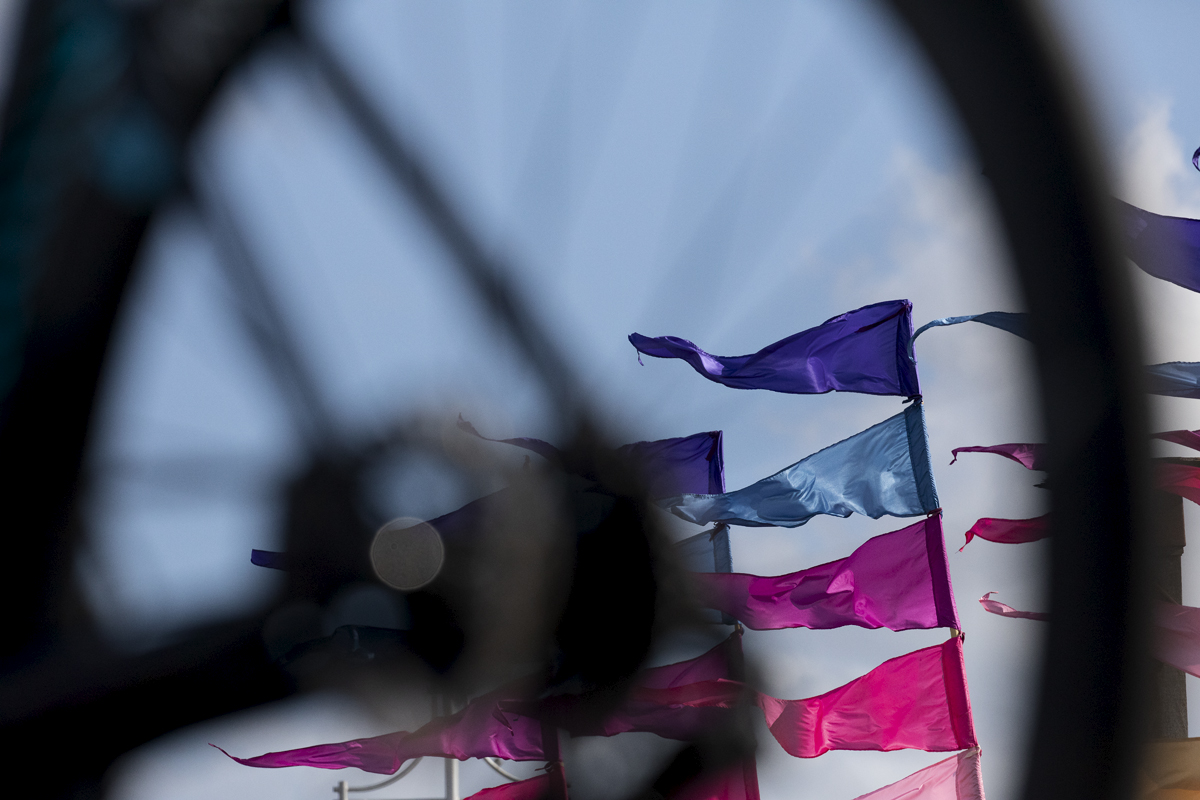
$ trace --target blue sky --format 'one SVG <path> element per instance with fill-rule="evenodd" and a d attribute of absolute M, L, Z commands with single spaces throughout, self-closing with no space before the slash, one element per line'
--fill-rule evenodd
<path fill-rule="evenodd" d="M 513 263 L 515 280 L 571 359 L 606 420 L 627 441 L 725 429 L 728 486 L 740 487 L 899 411 L 899 399 L 844 395 L 804 397 L 734 391 L 703 381 L 682 363 L 635 358 L 627 333 L 683 335 L 715 354 L 742 354 L 862 304 L 900 297 L 912 299 L 916 324 L 947 315 L 1021 308 L 982 180 L 919 59 L 871 5 L 858 2 L 393 3 L 340 0 L 314 5 L 310 23 L 336 47 L 385 113 L 419 144 L 488 245 Z M 461 411 L 490 435 L 557 436 L 533 376 L 328 98 L 299 53 L 281 44 L 262 52 L 221 99 L 192 159 L 201 189 L 238 217 L 345 437 L 365 436 L 396 419 L 445 420 Z M 175 205 L 157 219 L 106 396 L 97 468 L 118 464 L 92 500 L 95 540 L 82 567 L 94 605 L 114 637 L 128 641 L 263 602 L 276 577 L 249 564 L 248 550 L 277 546 L 277 480 L 296 465 L 304 444 L 240 328 L 210 235 L 189 208 Z M 1119 194 L 1156 212 L 1200 214 L 1200 176 L 1186 161 L 1200 140 L 1200 110 L 1190 105 L 1197 9 L 1185 3 L 1064 2 L 1052 4 L 1098 113 L 1097 128 Z M 968 456 L 947 467 L 952 446 L 1039 440 L 1025 343 L 999 331 L 968 325 L 925 334 L 918 350 L 935 467 L 951 548 L 978 516 L 1033 517 L 1048 501 L 1021 467 L 993 456 Z M 116 798 L 324 796 L 340 774 L 306 769 L 255 771 L 227 762 L 207 740 L 242 755 L 384 732 L 424 722 L 423 699 L 325 694 L 295 700 L 179 732 L 128 757 L 114 788 Z M 949 561 L 968 640 L 967 664 L 988 794 L 1001 800 L 1016 796 L 1040 632 L 1036 624 L 987 616 L 975 601 L 987 590 L 1018 608 L 1042 608 L 1042 544 L 1006 547 L 978 541 Z M 767 692 L 791 699 L 825 692 L 893 657 L 943 640 L 944 633 L 851 630 L 748 632 L 746 648 L 760 662 Z M 941 759 L 927 753 L 832 753 L 810 761 L 793 760 L 760 735 L 759 778 L 767 800 L 848 800 Z M 746 529 L 733 532 L 735 570 L 772 575 L 842 557 L 864 541 L 904 522 L 820 519 L 798 530 Z M 1182 289 L 1139 277 L 1151 319 L 1151 360 L 1200 360 L 1200 301 Z M 571 742 L 567 759 L 601 767 L 605 780 L 574 786 L 579 800 L 617 796 L 629 755 L 658 747 L 650 736 Z M 206 458 L 225 465 L 218 476 L 168 487 L 129 467 L 175 457 Z M 397 515 L 432 517 L 473 498 L 403 487 L 391 498 Z M 426 763 L 387 796 L 428 796 L 439 791 L 440 767 Z M 1157 405 L 1163 427 L 1200 428 L 1200 409 L 1173 400 Z M 485 767 L 466 764 L 464 794 L 493 782 Z"/>

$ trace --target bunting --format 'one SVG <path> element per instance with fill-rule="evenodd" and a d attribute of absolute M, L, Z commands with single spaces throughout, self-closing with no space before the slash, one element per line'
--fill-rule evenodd
<path fill-rule="evenodd" d="M 962 452 L 973 453 L 988 453 L 997 454 L 1016 462 L 1028 469 L 1035 470 L 1045 470 L 1045 446 L 1040 444 L 1018 443 L 1010 443 L 990 446 L 971 446 L 952 449 L 953 458 L 950 464 L 956 463 L 958 454 Z"/>
<path fill-rule="evenodd" d="M 871 538 L 846 558 L 775 578 L 736 573 L 693 574 L 700 604 L 716 609 L 754 630 L 793 628 L 828 629 L 850 625 L 873 629 L 886 628 L 895 631 L 944 627 L 961 629 L 951 587 L 940 518 L 940 514 L 900 530 Z"/>
<path fill-rule="evenodd" d="M 1177 430 L 1153 434 L 1152 433 L 1151 438 L 1159 439 L 1187 447 L 1194 450 L 1200 450 L 1200 431 Z"/>
<path fill-rule="evenodd" d="M 422 756 L 446 757 L 459 759 L 493 757 L 519 761 L 545 761 L 541 723 L 531 718 L 505 714 L 500 707 L 503 700 L 521 696 L 520 686 L 514 684 L 476 698 L 455 714 L 435 719 L 415 732 L 400 732 L 330 744 L 323 744 L 240 759 L 219 748 L 223 753 L 243 765 L 262 768 L 306 766 L 328 769 L 356 768 L 379 774 L 393 774 L 408 760 Z"/>
<path fill-rule="evenodd" d="M 1049 613 L 1019 611 L 1001 602 L 990 599 L 995 592 L 987 592 L 979 601 L 985 610 L 993 614 L 1004 617 L 1026 619 L 1040 621 L 1049 621 Z"/>
<path fill-rule="evenodd" d="M 1200 291 L 1200 221 L 1191 219 L 1154 214 L 1118 200 L 1116 204 L 1128 256 L 1137 266 L 1150 275 L 1194 291 Z"/>
<path fill-rule="evenodd" d="M 724 491 L 723 435 L 721 431 L 710 431 L 689 436 L 631 443 L 615 449 L 616 456 L 630 466 L 647 484 L 647 495 L 653 499 L 690 492 L 703 493 L 719 493 Z M 556 446 L 539 439 L 526 437 L 495 439 L 483 436 L 460 413 L 457 424 L 459 429 L 485 441 L 508 444 L 532 451 L 561 468 L 565 467 L 564 455 Z"/>
<path fill-rule="evenodd" d="M 859 797 L 854 800 L 985 800 L 980 768 L 980 748 L 973 747 L 919 771 L 897 782 Z"/>
<path fill-rule="evenodd" d="M 910 338 L 908 348 L 910 359 L 915 362 L 914 345 L 915 339 L 927 330 L 936 327 L 950 326 L 970 322 L 976 322 L 1008 332 L 1028 340 L 1031 336 L 1030 331 L 1029 314 L 1021 312 L 985 312 L 978 314 L 948 317 L 933 320 L 920 327 Z"/>
<path fill-rule="evenodd" d="M 1047 538 L 1050 534 L 1049 514 L 1031 519 L 1015 519 L 983 518 L 978 520 L 966 534 L 966 539 L 960 553 L 975 536 L 997 543 L 1011 544 L 1032 542 Z"/>
<path fill-rule="evenodd" d="M 552 776 L 548 773 L 524 780 L 517 781 L 483 789 L 469 796 L 464 800 L 542 800 L 551 796 L 552 786 Z"/>
<path fill-rule="evenodd" d="M 871 305 L 834 317 L 818 326 L 793 335 L 750 355 L 729 357 L 711 355 L 690 341 L 672 336 L 650 338 L 634 332 L 628 339 L 638 352 L 655 358 L 682 358 L 706 379 L 737 389 L 760 389 L 793 394 L 818 394 L 834 391 L 909 397 L 920 394 L 916 367 L 907 354 L 911 330 L 911 303 L 906 300 L 896 300 Z"/>
<path fill-rule="evenodd" d="M 1154 465 L 1155 469 L 1154 474 L 1157 487 L 1163 490 L 1200 504 L 1200 466 L 1197 465 L 1159 462 Z"/>
<path fill-rule="evenodd" d="M 685 520 L 703 525 L 718 522 L 734 525 L 796 527 L 821 514 L 848 518 L 853 512 L 877 519 L 885 515 L 903 517 L 931 513 L 940 507 L 928 452 L 923 408 L 918 398 L 903 412 L 804 459 L 744 489 L 722 494 L 687 494 L 658 501 L 658 505 Z"/>

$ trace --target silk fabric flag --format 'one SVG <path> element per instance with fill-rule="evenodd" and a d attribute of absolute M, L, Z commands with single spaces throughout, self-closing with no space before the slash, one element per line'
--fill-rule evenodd
<path fill-rule="evenodd" d="M 1167 362 L 1146 367 L 1147 383 L 1147 391 L 1155 395 L 1196 399 L 1200 397 L 1200 362 Z"/>
<path fill-rule="evenodd" d="M 1153 434 L 1152 433 L 1151 438 L 1159 439 L 1184 446 L 1196 450 L 1200 450 L 1200 431 L 1176 430 Z"/>
<path fill-rule="evenodd" d="M 1200 677 L 1200 609 L 1176 604 L 1158 603 L 1155 609 L 1155 625 L 1153 651 L 1155 658 L 1163 662 L 1194 676 Z"/>
<path fill-rule="evenodd" d="M 1155 484 L 1163 490 L 1200 504 L 1200 466 L 1187 464 L 1165 463 L 1160 462 L 1154 464 L 1154 470 Z"/>
<path fill-rule="evenodd" d="M 737 389 L 761 389 L 792 394 L 816 394 L 837 391 L 909 397 L 920 394 L 916 366 L 908 357 L 908 344 L 911 333 L 911 303 L 906 300 L 896 300 L 866 306 L 830 319 L 820 325 L 774 343 L 753 354 L 727 357 L 710 355 L 690 341 L 672 336 L 652 338 L 634 332 L 628 339 L 640 353 L 653 357 L 683 359 L 706 379 Z"/>
<path fill-rule="evenodd" d="M 1154 214 L 1118 200 L 1116 204 L 1127 255 L 1137 266 L 1150 275 L 1194 291 L 1200 291 L 1200 220 Z"/>
<path fill-rule="evenodd" d="M 552 787 L 552 776 L 546 774 L 527 779 L 484 789 L 469 796 L 466 800 L 540 800 L 551 796 Z"/>
<path fill-rule="evenodd" d="M 929 456 L 923 408 L 918 398 L 903 412 L 808 457 L 746 488 L 722 494 L 687 494 L 658 501 L 658 505 L 685 520 L 703 525 L 718 522 L 734 525 L 796 527 L 821 514 L 848 518 L 854 512 L 877 519 L 885 515 L 903 517 L 931 513 L 940 507 Z"/>
<path fill-rule="evenodd" d="M 966 534 L 966 539 L 960 553 L 973 538 L 978 537 L 994 542 L 1008 544 L 1033 542 L 1050 536 L 1049 514 L 1032 519 L 1015 519 L 983 518 L 978 520 Z"/>
<path fill-rule="evenodd" d="M 831 750 L 876 750 L 916 749 L 934 752 L 959 750 L 977 746 L 965 677 L 960 636 L 943 643 L 888 660 L 867 674 L 818 697 L 795 700 L 783 700 L 748 690 L 740 681 L 711 680 L 663 689 L 638 689 L 632 694 L 636 700 L 664 707 L 705 707 L 732 708 L 753 700 L 764 713 L 769 730 L 786 752 L 799 758 L 813 758 Z"/>
<path fill-rule="evenodd" d="M 910 358 L 915 361 L 914 345 L 916 338 L 929 329 L 936 327 L 950 326 L 970 322 L 975 322 L 1006 331 L 1027 340 L 1030 339 L 1030 331 L 1029 314 L 1021 312 L 985 312 L 979 314 L 947 317 L 933 320 L 920 327 L 911 337 L 908 346 Z"/>
<path fill-rule="evenodd" d="M 854 799 L 859 800 L 985 800 L 980 767 L 980 748 L 973 747 L 919 771 L 899 781 Z"/>
<path fill-rule="evenodd" d="M 228 756 L 243 765 L 264 768 L 304 766 L 332 769 L 352 767 L 379 774 L 394 774 L 406 761 L 421 756 L 449 757 L 459 759 L 493 757 L 522 761 L 545 760 L 541 723 L 531 718 L 502 712 L 502 700 L 520 695 L 519 687 L 508 686 L 477 698 L 455 714 L 435 719 L 415 732 L 400 732 L 330 744 L 324 744 L 266 754 L 250 758 L 238 758 L 221 749 Z"/>
<path fill-rule="evenodd" d="M 1136 800 L 1200 800 L 1200 738 L 1152 741 L 1145 745 L 1138 771 L 1135 795 Z"/>
<path fill-rule="evenodd" d="M 870 539 L 846 558 L 783 576 L 767 577 L 736 573 L 693 574 L 700 604 L 716 609 L 756 631 L 800 627 L 824 629 L 853 625 L 865 628 L 887 628 L 895 631 L 944 627 L 961 629 L 952 592 L 940 518 L 936 515 L 906 528 Z"/>
<path fill-rule="evenodd" d="M 1017 443 L 1009 443 L 990 446 L 975 446 L 961 447 L 953 449 L 951 465 L 957 461 L 958 454 L 963 452 L 974 453 L 991 453 L 1000 455 L 1014 461 L 1031 470 L 1045 470 L 1045 446 L 1041 444 Z"/>
<path fill-rule="evenodd" d="M 616 455 L 631 466 L 647 484 L 647 495 L 653 499 L 689 492 L 706 493 L 724 492 L 723 435 L 721 431 L 711 431 L 682 437 L 632 443 L 616 448 Z M 460 413 L 457 425 L 461 430 L 486 441 L 513 445 L 539 454 L 557 466 L 564 466 L 563 454 L 557 447 L 543 440 L 525 437 L 502 439 L 495 439 L 483 436 Z"/>
<path fill-rule="evenodd" d="M 979 601 L 985 610 L 996 615 L 1011 618 L 1019 618 L 1040 621 L 1049 621 L 1049 613 L 1019 611 L 1006 604 L 990 599 L 995 592 L 987 592 Z"/>

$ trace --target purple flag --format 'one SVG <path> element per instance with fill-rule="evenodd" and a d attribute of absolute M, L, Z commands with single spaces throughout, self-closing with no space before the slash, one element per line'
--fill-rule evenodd
<path fill-rule="evenodd" d="M 652 357 L 685 359 L 699 373 L 712 381 L 740 389 L 761 389 L 794 394 L 817 394 L 835 391 L 910 397 L 920 394 L 916 365 L 908 358 L 907 347 L 912 333 L 911 304 L 906 300 L 896 300 L 871 305 L 837 316 L 816 327 L 793 335 L 747 356 L 725 357 L 709 355 L 690 341 L 671 336 L 651 338 L 634 332 L 628 339 L 638 351 Z"/>
<path fill-rule="evenodd" d="M 1119 218 L 1128 256 L 1140 268 L 1148 274 L 1194 291 L 1200 291 L 1200 220 L 1154 214 L 1123 202 L 1116 200 Z"/>
<path fill-rule="evenodd" d="M 960 553 L 975 536 L 997 543 L 1025 543 L 1047 538 L 1050 534 L 1049 514 L 1031 519 L 1016 519 L 983 518 L 978 520 L 966 534 L 966 539 Z"/>
<path fill-rule="evenodd" d="M 1045 470 L 1045 446 L 1041 444 L 1017 443 L 1010 443 L 991 446 L 973 446 L 956 448 L 952 450 L 953 460 L 949 463 L 954 464 L 960 452 L 988 453 L 998 454 L 1016 462 L 1030 470 Z"/>
<path fill-rule="evenodd" d="M 724 492 L 723 438 L 722 431 L 711 431 L 684 437 L 631 443 L 618 448 L 615 453 L 630 466 L 648 486 L 648 496 L 653 499 L 691 493 L 704 494 Z M 560 467 L 564 466 L 561 451 L 553 445 L 540 439 L 524 437 L 504 439 L 494 439 L 483 436 L 460 414 L 457 425 L 460 429 L 483 440 L 513 445 L 535 452 Z"/>
<path fill-rule="evenodd" d="M 827 629 L 850 625 L 866 628 L 887 628 L 895 631 L 944 627 L 961 629 L 951 588 L 940 516 L 934 516 L 900 530 L 871 538 L 846 558 L 787 575 L 767 577 L 736 573 L 694 573 L 701 604 L 719 610 L 755 630 L 794 628 Z"/>
<path fill-rule="evenodd" d="M 331 769 L 353 767 L 377 774 L 393 774 L 408 760 L 421 756 L 447 757 L 459 759 L 493 757 L 522 761 L 545 760 L 541 723 L 528 717 L 501 710 L 501 700 L 522 696 L 519 687 L 508 686 L 477 698 L 456 714 L 435 719 L 415 732 L 401 732 L 331 744 L 324 744 L 266 754 L 250 758 L 239 758 L 225 754 L 243 765 L 264 768 L 307 766 Z"/>

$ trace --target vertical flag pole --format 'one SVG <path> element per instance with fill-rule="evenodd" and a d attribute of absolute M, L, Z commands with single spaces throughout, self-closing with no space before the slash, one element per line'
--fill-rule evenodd
<path fill-rule="evenodd" d="M 460 800 L 459 771 L 459 761 L 452 757 L 445 757 L 444 762 L 444 774 L 445 800 Z M 442 695 L 442 710 L 444 716 L 450 716 L 453 712 L 453 703 L 450 695 Z M 436 695 L 434 701 L 436 711 L 437 700 Z"/>
<path fill-rule="evenodd" d="M 1183 508 L 1183 498 L 1163 491 L 1154 491 L 1152 500 L 1155 505 L 1158 538 L 1154 551 L 1154 580 L 1157 591 L 1155 601 L 1166 599 L 1173 603 L 1182 604 L 1181 558 L 1186 543 Z M 1188 737 L 1188 718 L 1185 676 L 1183 672 L 1166 664 L 1154 661 L 1155 689 L 1152 736 L 1164 739 L 1182 739 Z M 1171 459 L 1172 462 L 1200 462 L 1200 459 Z"/>
<path fill-rule="evenodd" d="M 558 730 L 553 724 L 542 722 L 541 729 L 543 748 L 547 761 L 546 771 L 550 779 L 549 800 L 568 800 L 567 784 L 564 766 L 560 752 Z"/>

